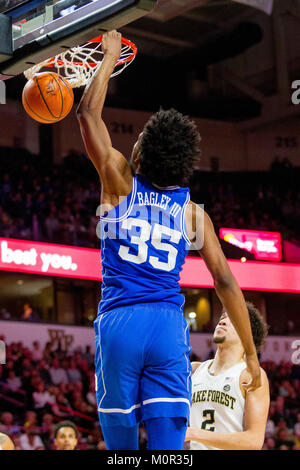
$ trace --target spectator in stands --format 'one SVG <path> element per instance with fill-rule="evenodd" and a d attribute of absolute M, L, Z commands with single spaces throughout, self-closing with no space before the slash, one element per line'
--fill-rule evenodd
<path fill-rule="evenodd" d="M 10 370 L 8 374 L 8 376 L 6 380 L 8 387 L 9 385 L 10 390 L 14 391 L 20 388 L 21 386 L 21 381 L 20 377 L 17 377 L 14 371 L 15 370 Z"/>
<path fill-rule="evenodd" d="M 97 446 L 97 450 L 107 450 L 105 442 L 103 439 L 101 439 L 98 444 Z"/>
<path fill-rule="evenodd" d="M 6 379 L 7 379 L 7 378 L 9 374 L 9 372 L 14 370 L 14 362 L 8 357 L 7 356 L 5 367 L 3 372 L 5 373 L 3 374 Z"/>
<path fill-rule="evenodd" d="M 36 450 L 42 448 L 44 448 L 44 445 L 39 435 L 38 436 L 38 432 L 37 428 L 31 425 L 27 425 L 26 427 L 25 425 L 25 433 L 21 434 L 20 439 L 21 450 Z"/>
<path fill-rule="evenodd" d="M 78 432 L 77 428 L 73 422 L 69 421 L 62 421 L 55 427 L 54 434 L 54 441 L 56 450 L 75 450 L 78 442 Z"/>
<path fill-rule="evenodd" d="M 294 443 L 293 450 L 300 450 L 300 430 L 299 430 L 295 432 Z"/>
<path fill-rule="evenodd" d="M 45 385 L 44 383 L 41 379 L 36 387 L 36 389 L 33 393 L 34 408 L 39 411 L 45 411 L 45 409 L 51 407 L 55 402 L 55 398 L 46 390 L 45 389 Z"/>
<path fill-rule="evenodd" d="M 70 416 L 70 411 L 72 408 L 70 403 L 66 396 L 62 393 L 59 392 L 59 389 L 57 389 L 56 399 L 56 403 L 52 406 L 52 413 L 56 416 L 61 418 L 65 418 L 69 416 Z"/>
<path fill-rule="evenodd" d="M 59 362 L 57 359 L 53 359 L 49 371 L 51 378 L 52 383 L 56 385 L 63 382 L 64 383 L 68 383 L 68 377 L 66 371 L 62 368 L 60 367 Z"/>
<path fill-rule="evenodd" d="M 47 239 L 50 241 L 56 241 L 59 230 L 60 224 L 59 220 L 56 215 L 56 208 L 53 208 L 50 213 L 45 220 L 45 224 Z"/>
<path fill-rule="evenodd" d="M 14 428 L 13 420 L 13 416 L 12 413 L 8 412 L 4 412 L 1 414 L 0 423 L 0 432 L 10 435 Z"/>
<path fill-rule="evenodd" d="M 35 411 L 31 410 L 27 410 L 25 414 L 25 418 L 24 425 L 26 427 L 30 426 L 37 427 L 38 425 L 38 419 L 37 414 Z"/>
<path fill-rule="evenodd" d="M 40 344 L 38 341 L 34 341 L 33 344 L 33 349 L 31 353 L 33 361 L 37 362 L 42 360 L 43 358 L 43 353 L 41 349 L 40 348 Z"/>
<path fill-rule="evenodd" d="M 263 450 L 274 450 L 275 448 L 275 442 L 273 438 L 272 437 L 268 437 L 265 441 L 264 445 L 262 449 Z"/>
<path fill-rule="evenodd" d="M 271 417 L 269 415 L 269 417 L 266 424 L 266 429 L 265 433 L 266 437 L 271 437 L 275 432 L 275 425 L 273 420 L 269 418 Z"/>
<path fill-rule="evenodd" d="M 77 367 L 74 359 L 71 358 L 69 362 L 69 365 L 67 369 L 67 375 L 70 383 L 80 382 L 82 378 L 80 370 Z"/>
<path fill-rule="evenodd" d="M 54 355 L 52 351 L 52 344 L 51 342 L 47 342 L 45 348 L 43 352 L 43 358 L 46 362 L 46 364 L 50 364 L 51 360 L 53 359 Z"/>
<path fill-rule="evenodd" d="M 38 366 L 39 374 L 41 378 L 46 385 L 50 385 L 52 383 L 51 381 L 51 377 L 49 372 L 49 368 L 45 360 L 43 359 L 39 361 Z"/>
<path fill-rule="evenodd" d="M 45 413 L 42 418 L 41 429 L 41 438 L 44 443 L 45 443 L 45 447 L 49 450 L 51 446 L 51 442 L 54 437 L 54 432 L 55 426 L 53 422 L 53 415 L 49 413 Z"/>
<path fill-rule="evenodd" d="M 39 317 L 36 311 L 35 312 L 29 304 L 24 304 L 24 310 L 22 315 L 21 318 L 22 321 L 34 322 L 38 322 L 39 321 Z"/>
<path fill-rule="evenodd" d="M 6 308 L 1 308 L 0 311 L 0 320 L 9 320 L 11 318 L 11 314 L 8 312 Z"/>
<path fill-rule="evenodd" d="M 95 381 L 93 380 L 90 384 L 88 394 L 87 392 L 86 398 L 88 403 L 93 406 L 97 406 L 96 396 L 95 387 Z"/>
<path fill-rule="evenodd" d="M 83 358 L 89 363 L 94 360 L 94 357 L 92 353 L 91 352 L 91 346 L 89 345 L 87 345 L 85 349 L 85 352 L 83 354 Z"/>
<path fill-rule="evenodd" d="M 14 444 L 15 450 L 22 450 L 21 448 L 21 444 L 20 440 L 21 434 L 18 430 L 17 432 L 12 433 L 10 436 Z"/>
<path fill-rule="evenodd" d="M 290 448 L 292 447 L 294 443 L 292 439 L 289 437 L 286 429 L 280 429 L 277 434 L 277 437 L 275 441 L 275 448 L 282 450 L 284 450 L 279 448 L 282 446 L 288 446 L 286 447 Z"/>
<path fill-rule="evenodd" d="M 297 416 L 297 421 L 294 427 L 294 432 L 295 434 L 299 434 L 300 436 L 300 413 L 298 413 Z"/>

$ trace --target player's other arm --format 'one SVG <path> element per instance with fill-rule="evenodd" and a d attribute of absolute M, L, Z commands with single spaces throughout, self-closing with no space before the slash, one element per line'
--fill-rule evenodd
<path fill-rule="evenodd" d="M 192 440 L 224 450 L 260 450 L 264 444 L 265 429 L 268 415 L 270 398 L 269 397 L 269 386 L 267 377 L 265 372 L 261 368 L 261 378 L 262 386 L 254 391 L 246 392 L 244 414 L 244 431 L 233 433 L 222 433 L 207 431 L 195 428 L 188 427 L 185 440 L 188 441 Z"/>
<path fill-rule="evenodd" d="M 202 230 L 198 220 L 202 220 L 204 225 L 204 242 L 202 247 L 198 250 L 205 262 L 213 278 L 216 292 L 220 300 L 231 320 L 241 340 L 246 356 L 246 362 L 253 380 L 246 385 L 249 390 L 258 388 L 261 384 L 260 375 L 260 369 L 255 346 L 253 340 L 248 312 L 243 294 L 237 282 L 230 269 L 217 237 L 211 220 L 207 213 L 203 211 L 200 207 L 193 203 L 190 205 L 192 213 L 193 226 L 197 235 L 197 230 Z M 201 239 L 202 232 L 199 236 Z"/>
<path fill-rule="evenodd" d="M 119 190 L 120 181 L 117 181 L 117 189 L 115 188 L 116 184 L 115 179 L 121 180 L 125 173 L 129 174 L 130 168 L 125 158 L 122 154 L 112 147 L 112 143 L 106 126 L 102 117 L 102 113 L 107 92 L 109 80 L 118 59 L 121 53 L 121 34 L 115 31 L 112 31 L 103 35 L 102 42 L 102 49 L 104 56 L 101 66 L 87 85 L 83 94 L 77 110 L 77 115 L 83 140 L 88 154 L 100 176 L 102 186 L 109 188 L 110 192 L 117 194 Z"/>

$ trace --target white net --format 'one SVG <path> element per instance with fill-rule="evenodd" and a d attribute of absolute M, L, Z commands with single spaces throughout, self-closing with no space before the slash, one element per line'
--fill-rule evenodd
<path fill-rule="evenodd" d="M 67 79 L 72 88 L 80 87 L 86 85 L 101 65 L 103 58 L 103 54 L 101 50 L 101 36 L 82 46 L 78 46 L 59 54 L 53 58 L 44 61 L 24 71 L 25 77 L 29 80 L 33 78 L 35 74 L 43 70 L 53 71 Z M 136 55 L 136 46 L 129 41 L 123 38 L 122 45 L 121 55 L 111 76 L 115 76 L 121 73 L 134 59 Z"/>

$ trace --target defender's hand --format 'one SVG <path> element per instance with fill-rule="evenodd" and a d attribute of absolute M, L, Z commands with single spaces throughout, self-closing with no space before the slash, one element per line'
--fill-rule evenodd
<path fill-rule="evenodd" d="M 243 382 L 243 386 L 247 392 L 255 390 L 261 386 L 261 376 L 260 367 L 257 356 L 256 354 L 250 354 L 245 356 L 247 357 L 246 358 L 247 370 L 250 374 L 252 378 L 248 383 L 244 384 Z"/>
<path fill-rule="evenodd" d="M 115 30 L 113 30 L 104 34 L 103 33 L 101 48 L 104 55 L 109 55 L 113 57 L 116 61 L 120 58 L 122 45 L 121 40 L 122 36 L 121 33 L 120 33 Z"/>

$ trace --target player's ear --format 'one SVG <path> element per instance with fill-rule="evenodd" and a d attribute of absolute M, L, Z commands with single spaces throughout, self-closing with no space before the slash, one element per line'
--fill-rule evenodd
<path fill-rule="evenodd" d="M 140 151 L 137 151 L 133 156 L 132 162 L 133 162 L 135 168 L 137 168 L 139 166 L 140 160 Z"/>

